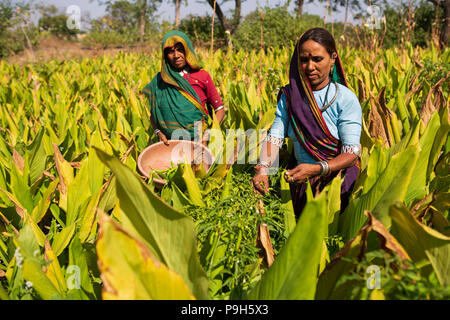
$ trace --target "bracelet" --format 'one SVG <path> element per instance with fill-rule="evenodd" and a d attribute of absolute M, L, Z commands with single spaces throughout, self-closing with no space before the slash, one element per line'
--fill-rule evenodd
<path fill-rule="evenodd" d="M 261 166 L 267 168 L 271 167 L 269 166 L 271 165 L 267 162 L 262 160 L 260 160 L 257 165 L 257 166 Z"/>
<path fill-rule="evenodd" d="M 351 153 L 355 155 L 360 158 L 361 156 L 361 146 L 359 145 L 343 145 L 341 149 L 341 153 Z"/>
<path fill-rule="evenodd" d="M 159 129 L 155 129 L 154 132 L 156 135 L 160 132 L 162 131 Z"/>
<path fill-rule="evenodd" d="M 270 143 L 275 146 L 279 148 L 283 147 L 284 139 L 277 138 L 272 136 L 268 135 L 265 139 L 266 142 Z"/>
<path fill-rule="evenodd" d="M 321 167 L 321 171 L 319 175 L 320 176 L 325 176 L 329 174 L 330 170 L 329 165 L 327 161 L 321 161 L 318 163 Z"/>
<path fill-rule="evenodd" d="M 214 110 L 216 112 L 222 109 L 224 109 L 224 105 L 223 105 L 221 106 L 220 106 Z"/>

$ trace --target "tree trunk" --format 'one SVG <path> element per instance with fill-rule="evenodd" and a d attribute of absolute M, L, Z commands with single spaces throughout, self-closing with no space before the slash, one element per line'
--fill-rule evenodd
<path fill-rule="evenodd" d="M 344 29 L 344 33 L 345 33 L 347 26 L 348 22 L 348 18 L 349 4 L 349 0 L 346 0 L 345 9 L 345 16 Z"/>
<path fill-rule="evenodd" d="M 144 41 L 145 30 L 146 20 L 146 14 L 147 4 L 147 0 L 139 0 L 139 27 L 140 33 L 139 31 L 140 37 L 140 42 L 143 43 Z"/>
<path fill-rule="evenodd" d="M 177 29 L 180 23 L 180 10 L 181 0 L 176 0 L 175 2 L 176 6 L 175 23 L 175 27 L 177 27 Z"/>
<path fill-rule="evenodd" d="M 241 16 L 241 0 L 235 0 L 235 6 L 234 23 L 234 29 L 236 29 L 240 22 Z"/>
<path fill-rule="evenodd" d="M 429 0 L 427 1 L 431 2 L 436 5 L 436 10 L 439 10 L 440 7 L 442 7 L 444 11 L 444 19 L 443 24 L 441 29 L 439 43 L 441 48 L 445 48 L 447 46 L 450 36 L 450 0 Z"/>
<path fill-rule="evenodd" d="M 237 28 L 240 23 L 241 15 L 241 4 L 242 0 L 235 0 L 235 7 L 234 20 L 231 26 L 228 20 L 224 14 L 218 2 L 216 0 L 216 14 L 218 18 L 221 25 L 225 31 L 229 31 L 233 35 Z M 207 0 L 208 4 L 213 8 L 214 8 L 214 0 Z"/>
<path fill-rule="evenodd" d="M 223 13 L 219 4 L 216 1 L 216 14 L 218 18 L 221 25 L 225 31 L 230 29 L 229 28 L 228 22 L 226 17 Z M 206 1 L 210 4 L 211 8 L 214 8 L 214 0 L 208 0 Z"/>
<path fill-rule="evenodd" d="M 298 17 L 302 16 L 303 12 L 304 0 L 296 0 L 296 2 L 295 2 L 297 6 L 297 14 L 296 12 L 297 17 Z"/>
<path fill-rule="evenodd" d="M 450 36 L 450 0 L 445 0 L 441 5 L 443 6 L 444 12 L 444 20 L 441 32 L 440 39 L 440 45 L 442 49 L 446 47 L 448 43 Z"/>

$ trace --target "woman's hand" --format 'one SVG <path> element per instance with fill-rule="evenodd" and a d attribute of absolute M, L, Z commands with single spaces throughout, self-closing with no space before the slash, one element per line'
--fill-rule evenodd
<path fill-rule="evenodd" d="M 164 144 L 168 146 L 170 144 L 168 140 L 164 134 L 165 133 L 162 133 L 161 131 L 157 133 L 157 136 L 160 142 L 162 141 Z"/>
<path fill-rule="evenodd" d="M 253 179 L 252 180 L 254 188 L 262 194 L 268 193 L 269 189 L 268 168 L 261 166 L 257 166 L 256 168 L 255 166 L 256 173 Z"/>
<path fill-rule="evenodd" d="M 284 177 L 287 182 L 290 183 L 300 184 L 306 182 L 308 178 L 310 178 L 319 175 L 321 170 L 321 166 L 318 164 L 311 164 L 303 163 L 291 170 L 286 171 Z"/>

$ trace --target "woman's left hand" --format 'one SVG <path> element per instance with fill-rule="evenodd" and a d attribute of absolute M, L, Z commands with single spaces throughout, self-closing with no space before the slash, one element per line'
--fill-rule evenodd
<path fill-rule="evenodd" d="M 286 181 L 286 182 L 291 183 L 300 184 L 306 182 L 308 178 L 310 178 L 319 175 L 320 173 L 321 168 L 319 164 L 312 164 L 302 163 L 293 169 L 286 171 L 284 177 Z"/>

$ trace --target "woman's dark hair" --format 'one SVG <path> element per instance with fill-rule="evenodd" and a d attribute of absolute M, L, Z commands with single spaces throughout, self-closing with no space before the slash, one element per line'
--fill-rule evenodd
<path fill-rule="evenodd" d="M 333 37 L 326 29 L 320 28 L 312 28 L 305 32 L 298 42 L 298 48 L 300 48 L 303 44 L 309 40 L 312 40 L 322 45 L 330 55 L 331 57 L 333 53 L 337 52 L 336 45 L 335 41 Z"/>

